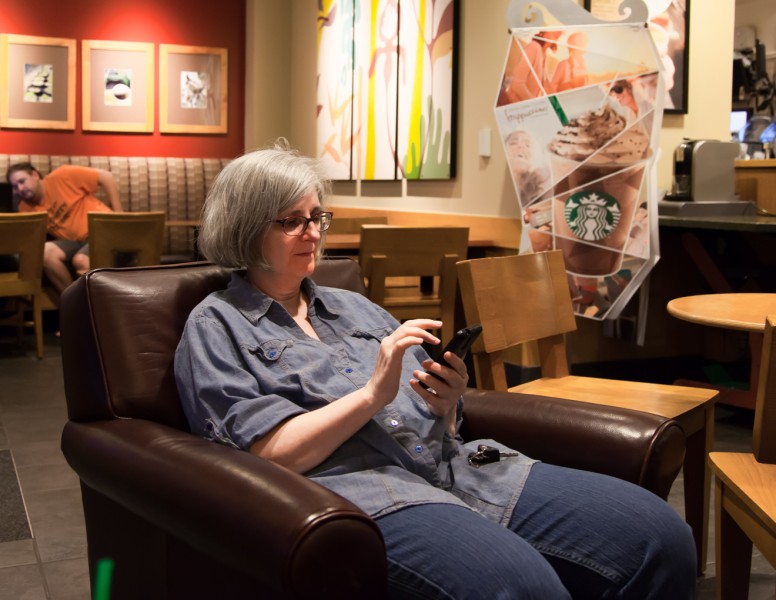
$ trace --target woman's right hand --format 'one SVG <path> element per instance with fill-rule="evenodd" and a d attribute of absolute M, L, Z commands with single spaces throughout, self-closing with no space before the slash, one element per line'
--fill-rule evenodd
<path fill-rule="evenodd" d="M 364 389 L 375 401 L 381 408 L 393 401 L 398 392 L 402 370 L 402 360 L 407 349 L 414 345 L 420 345 L 425 342 L 435 345 L 440 343 L 439 339 L 427 330 L 432 329 L 439 329 L 443 326 L 441 321 L 428 319 L 415 319 L 404 322 L 392 333 L 381 341 L 379 352 L 373 373 Z"/>
<path fill-rule="evenodd" d="M 419 319 L 406 322 L 382 340 L 373 374 L 365 386 L 321 408 L 294 416 L 284 421 L 251 445 L 250 452 L 273 461 L 299 473 L 304 473 L 318 465 L 354 434 L 382 408 L 394 400 L 398 392 L 402 371 L 402 359 L 407 348 L 427 342 L 436 345 L 441 341 L 426 330 L 441 328 L 443 322 L 429 319 Z"/>

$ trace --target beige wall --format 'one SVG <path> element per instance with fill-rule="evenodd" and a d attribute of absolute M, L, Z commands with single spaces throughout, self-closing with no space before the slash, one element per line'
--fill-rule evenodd
<path fill-rule="evenodd" d="M 246 63 L 245 150 L 255 149 L 266 145 L 279 136 L 289 137 L 289 125 L 292 120 L 292 106 L 289 99 L 293 72 L 290 59 L 293 39 L 292 13 L 290 4 L 284 0 L 246 0 Z"/>
<path fill-rule="evenodd" d="M 502 150 L 497 138 L 493 104 L 507 46 L 506 11 L 510 0 L 461 0 L 461 9 L 458 114 L 458 171 L 455 179 L 447 182 L 416 182 L 341 184 L 336 187 L 334 202 L 341 205 L 425 212 L 460 213 L 493 216 L 518 217 L 517 205 Z M 279 135 L 284 135 L 301 151 L 311 154 L 315 152 L 316 0 L 248 0 L 248 71 L 246 107 L 246 148 L 256 147 Z M 702 0 L 692 5 L 690 29 L 689 110 L 688 115 L 665 115 L 661 138 L 661 153 L 658 163 L 658 185 L 670 189 L 673 150 L 683 138 L 728 139 L 731 79 L 731 62 L 735 13 L 735 0 Z M 478 131 L 485 127 L 492 132 L 492 157 L 484 160 L 478 156 Z"/>

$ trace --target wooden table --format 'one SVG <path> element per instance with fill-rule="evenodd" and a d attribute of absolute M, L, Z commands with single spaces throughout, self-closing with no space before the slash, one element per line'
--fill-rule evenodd
<path fill-rule="evenodd" d="M 360 233 L 353 234 L 327 234 L 325 242 L 325 249 L 328 250 L 357 252 L 360 245 Z M 164 222 L 167 227 L 187 227 L 197 229 L 201 223 L 200 219 L 185 219 L 183 220 L 168 220 Z M 484 248 L 497 246 L 495 240 L 491 239 L 469 239 L 469 248 Z"/>
<path fill-rule="evenodd" d="M 353 256 L 357 255 L 360 245 L 360 233 L 353 234 L 327 234 L 325 242 L 324 249 L 327 253 Z M 183 219 L 179 220 L 165 220 L 165 226 L 169 228 L 182 227 L 198 230 L 201 224 L 200 219 Z M 469 239 L 469 248 L 487 248 L 497 246 L 494 239 Z"/>
<path fill-rule="evenodd" d="M 686 321 L 703 325 L 748 332 L 751 357 L 749 390 L 738 390 L 726 388 L 703 382 L 681 381 L 682 385 L 693 385 L 720 390 L 720 397 L 718 402 L 746 408 L 754 409 L 762 348 L 762 336 L 766 315 L 776 313 L 776 293 L 723 293 L 721 294 L 707 294 L 677 298 L 668 302 L 667 309 L 672 316 Z"/>
<path fill-rule="evenodd" d="M 360 233 L 354 234 L 327 234 L 324 246 L 326 250 L 345 251 L 358 251 L 360 244 Z M 470 248 L 492 247 L 496 245 L 495 241 L 491 239 L 474 239 L 470 238 L 468 244 Z"/>
<path fill-rule="evenodd" d="M 763 333 L 764 329 L 765 317 L 769 314 L 776 314 L 776 293 L 729 293 L 725 294 L 708 294 L 684 297 L 671 300 L 667 306 L 668 312 L 675 317 L 687 321 L 700 324 L 742 331 Z"/>
<path fill-rule="evenodd" d="M 767 314 L 776 314 L 776 293 L 722 293 L 697 295 L 677 298 L 667 303 L 667 310 L 673 317 L 697 324 L 748 332 L 752 361 L 749 390 L 736 390 L 725 388 L 706 382 L 698 382 L 687 380 L 676 380 L 674 384 L 720 390 L 720 395 L 717 402 L 754 409 L 762 350 L 763 333 Z M 707 445 L 706 452 L 711 451 L 711 441 Z"/>

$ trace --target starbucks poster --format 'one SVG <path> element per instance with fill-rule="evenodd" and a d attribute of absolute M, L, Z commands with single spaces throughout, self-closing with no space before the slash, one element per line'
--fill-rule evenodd
<path fill-rule="evenodd" d="M 664 93 L 661 62 L 642 16 L 647 13 L 640 1 L 624 0 L 622 8 L 629 17 L 620 22 L 599 21 L 571 0 L 546 0 L 542 3 L 513 0 L 508 17 L 512 21 L 502 74 L 495 102 L 495 116 L 523 221 L 521 253 L 558 249 L 563 252 L 575 313 L 594 319 L 616 318 L 658 260 L 656 159 Z"/>

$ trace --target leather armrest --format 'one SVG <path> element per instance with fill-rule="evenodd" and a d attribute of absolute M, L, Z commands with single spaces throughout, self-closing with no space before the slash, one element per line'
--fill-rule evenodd
<path fill-rule="evenodd" d="M 300 475 L 248 453 L 208 441 L 164 425 L 140 419 L 123 420 L 67 423 L 62 436 L 62 452 L 83 483 L 160 529 L 257 580 L 257 585 L 296 597 L 317 598 L 324 589 L 334 597 L 349 597 L 355 588 L 363 591 L 362 597 L 379 597 L 385 581 L 385 547 L 377 525 L 352 503 Z M 358 548 L 358 552 L 347 551 L 347 560 L 343 560 L 342 548 Z"/>
<path fill-rule="evenodd" d="M 494 439 L 543 462 L 607 474 L 638 484 L 665 499 L 683 463 L 685 450 L 685 437 L 681 426 L 674 420 L 643 412 L 609 406 L 527 394 L 470 389 L 464 395 L 464 413 L 461 433 L 465 439 Z"/>

